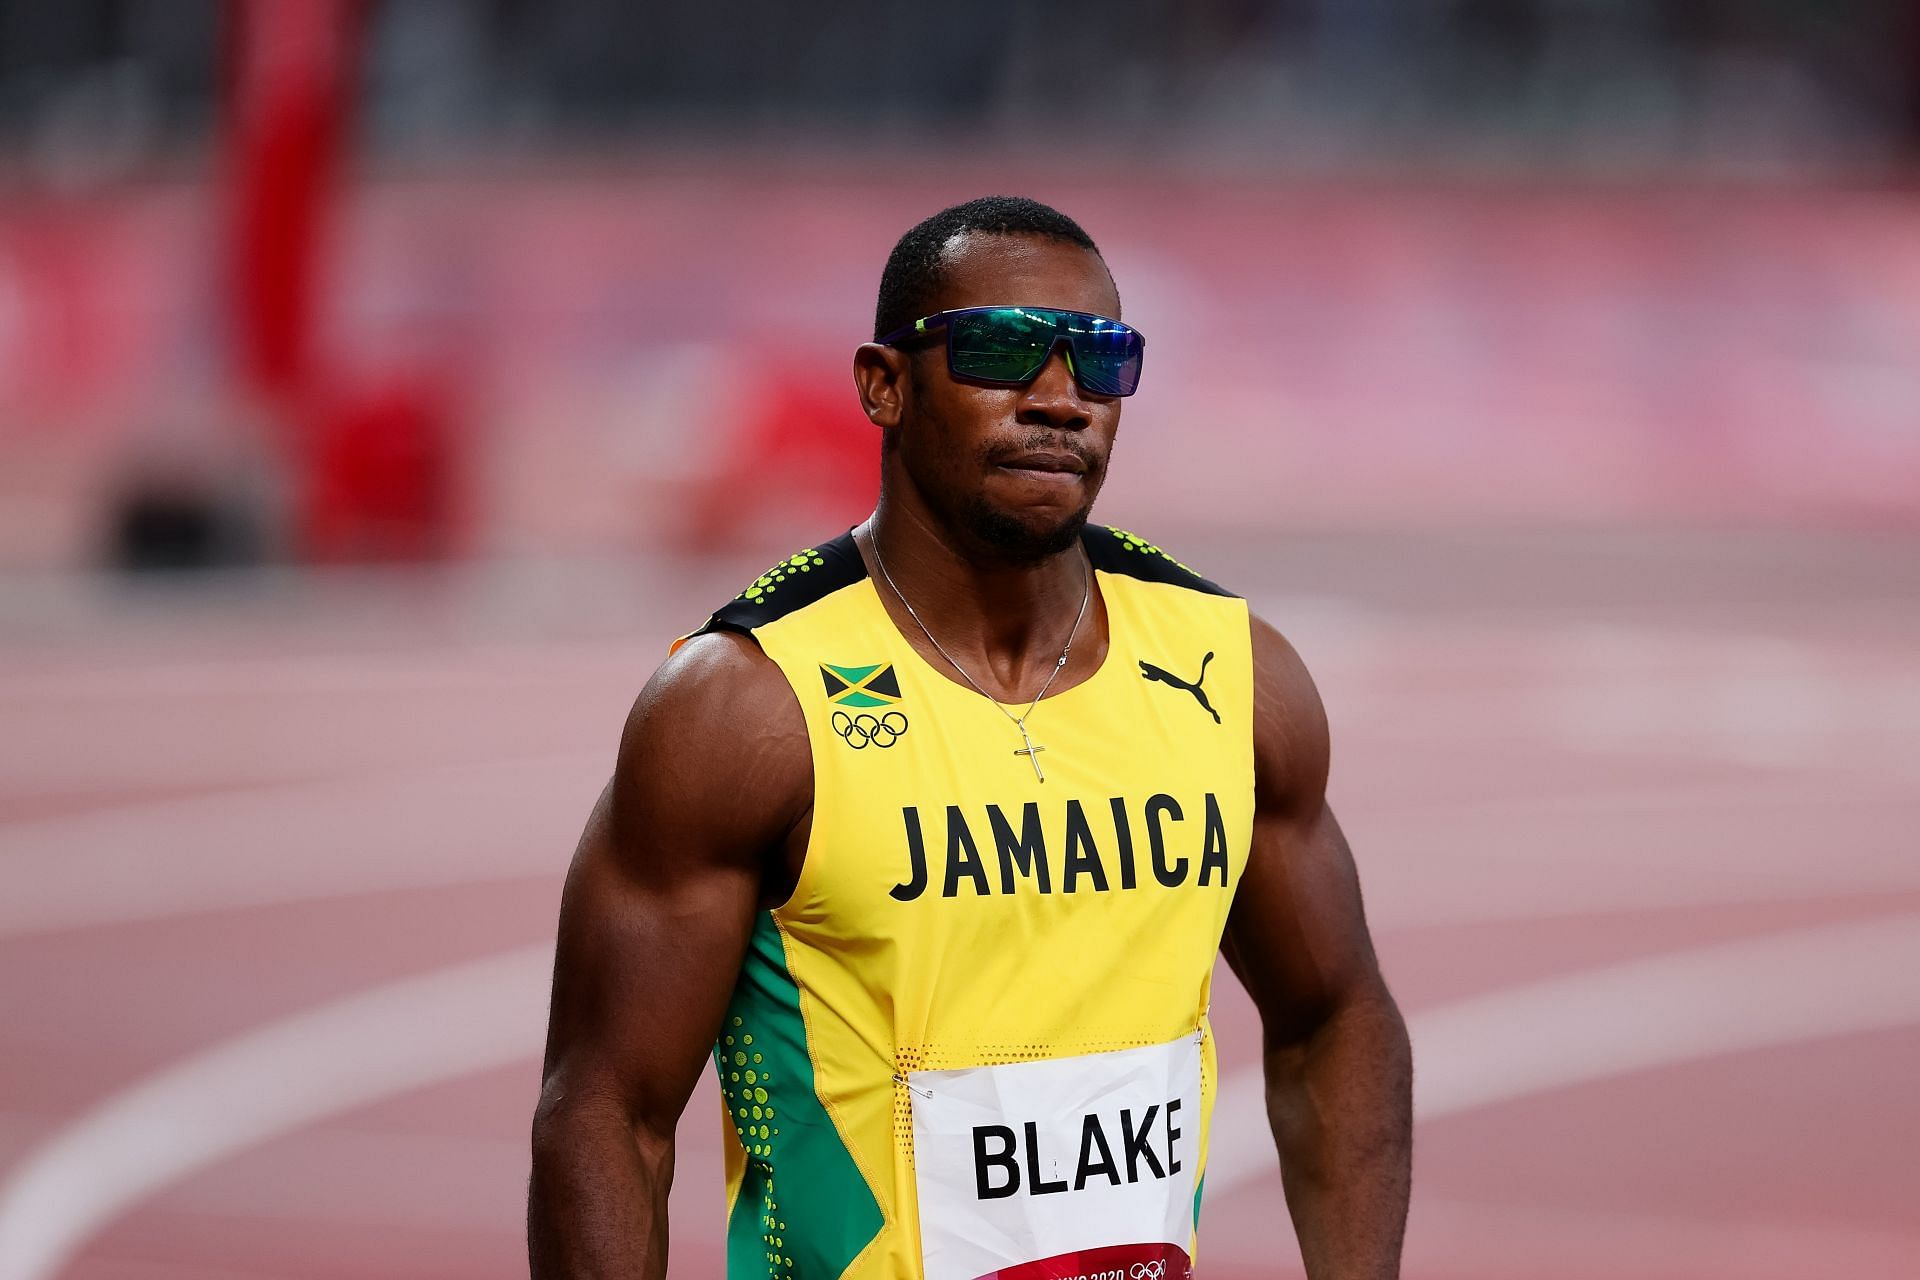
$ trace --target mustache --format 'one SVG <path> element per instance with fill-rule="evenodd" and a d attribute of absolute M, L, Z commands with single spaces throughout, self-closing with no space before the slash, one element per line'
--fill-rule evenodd
<path fill-rule="evenodd" d="M 983 451 L 982 459 L 989 464 L 996 464 L 1005 459 L 1031 452 L 1054 451 L 1069 453 L 1079 460 L 1086 471 L 1093 472 L 1103 468 L 1103 460 L 1100 454 L 1085 444 L 1078 436 L 1041 429 L 1028 435 L 1016 442 L 997 445 Z"/>

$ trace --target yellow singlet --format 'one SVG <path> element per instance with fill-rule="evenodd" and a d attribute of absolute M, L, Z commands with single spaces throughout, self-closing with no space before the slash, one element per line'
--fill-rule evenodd
<path fill-rule="evenodd" d="M 1090 525 L 1082 538 L 1109 616 L 1109 652 L 1089 680 L 1042 700 L 1028 721 L 1043 782 L 1012 723 L 984 697 L 922 659 L 890 620 L 849 534 L 783 560 L 701 627 L 749 633 L 786 676 L 804 712 L 815 774 L 811 834 L 793 897 L 758 919 L 714 1055 L 728 1113 L 728 1280 L 1016 1280 L 1116 1276 L 1178 1280 L 1191 1266 L 1216 1068 L 1206 1014 L 1214 959 L 1248 849 L 1253 812 L 1251 657 L 1247 605 L 1133 535 Z"/>

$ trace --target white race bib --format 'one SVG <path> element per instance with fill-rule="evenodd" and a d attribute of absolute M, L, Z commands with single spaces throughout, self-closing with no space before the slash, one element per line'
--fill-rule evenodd
<path fill-rule="evenodd" d="M 1184 1280 L 1189 1275 L 1200 1123 L 1200 1038 L 1197 1032 L 1167 1044 L 1084 1056 L 909 1075 L 922 1252 L 926 1280 Z"/>

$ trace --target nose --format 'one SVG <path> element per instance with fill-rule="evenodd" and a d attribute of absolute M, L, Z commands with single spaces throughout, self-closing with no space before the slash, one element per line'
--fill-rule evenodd
<path fill-rule="evenodd" d="M 1090 425 L 1090 405 L 1072 375 L 1070 345 L 1063 337 L 1055 345 L 1040 371 L 1024 390 L 1015 416 L 1017 421 L 1025 425 L 1047 426 L 1069 430 L 1080 430 Z"/>

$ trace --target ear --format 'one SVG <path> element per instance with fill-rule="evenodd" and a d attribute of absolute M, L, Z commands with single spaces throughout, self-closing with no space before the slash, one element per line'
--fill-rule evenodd
<path fill-rule="evenodd" d="M 854 353 L 853 374 L 864 412 L 871 422 L 885 430 L 897 427 L 903 420 L 908 389 L 910 355 L 897 348 L 867 342 L 859 346 Z"/>

